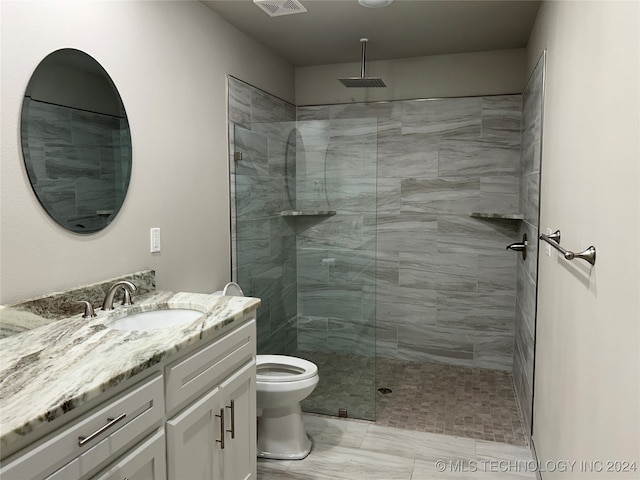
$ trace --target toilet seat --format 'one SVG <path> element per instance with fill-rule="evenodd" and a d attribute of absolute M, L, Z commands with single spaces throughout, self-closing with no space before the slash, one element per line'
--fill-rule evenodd
<path fill-rule="evenodd" d="M 300 358 L 282 355 L 256 355 L 256 367 L 257 381 L 266 383 L 287 382 L 301 381 L 309 379 L 317 375 L 318 371 L 317 366 L 313 363 Z"/>

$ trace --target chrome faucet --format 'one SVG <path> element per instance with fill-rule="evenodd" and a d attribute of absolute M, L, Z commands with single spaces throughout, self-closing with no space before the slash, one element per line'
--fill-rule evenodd
<path fill-rule="evenodd" d="M 131 294 L 137 290 L 137 287 L 130 281 L 123 280 L 115 283 L 111 286 L 104 299 L 102 306 L 102 310 L 110 310 L 114 309 L 113 304 L 115 295 L 119 288 L 122 287 L 124 291 L 122 305 L 125 306 L 129 306 L 133 304 Z"/>

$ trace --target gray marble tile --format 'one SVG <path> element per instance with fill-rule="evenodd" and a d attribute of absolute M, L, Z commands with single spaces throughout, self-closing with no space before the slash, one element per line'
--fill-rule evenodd
<path fill-rule="evenodd" d="M 330 116 L 330 106 L 300 106 L 296 108 L 296 117 L 298 122 L 301 122 L 313 120 L 329 120 Z"/>
<path fill-rule="evenodd" d="M 474 334 L 465 330 L 427 325 L 416 326 L 408 325 L 398 325 L 398 358 L 407 360 L 424 361 L 432 361 L 457 365 L 472 366 L 474 351 Z"/>
<path fill-rule="evenodd" d="M 383 178 L 434 177 L 438 175 L 438 155 L 440 140 L 438 136 L 432 135 L 401 135 L 399 128 L 396 134 L 389 132 L 378 138 L 378 175 Z"/>
<path fill-rule="evenodd" d="M 437 219 L 436 215 L 410 211 L 403 212 L 398 215 L 390 215 L 382 214 L 377 216 L 377 248 L 379 252 L 389 253 L 400 252 L 437 253 Z"/>
<path fill-rule="evenodd" d="M 297 268 L 297 276 L 299 285 L 307 285 L 311 286 L 318 285 L 329 285 L 329 271 L 330 267 L 327 261 L 329 255 L 326 249 L 305 248 L 298 251 Z"/>
<path fill-rule="evenodd" d="M 309 480 L 314 479 L 343 480 L 363 479 L 374 480 L 410 480 L 413 468 L 413 460 L 385 453 L 373 452 L 362 449 L 355 450 L 351 448 L 336 446 L 326 448 L 318 447 L 306 459 L 291 464 L 287 473 L 304 473 L 304 478 Z"/>
<path fill-rule="evenodd" d="M 525 203 L 520 205 L 520 210 L 523 212 L 525 221 L 533 225 L 537 225 L 538 223 L 539 210 L 540 182 L 540 172 L 533 172 L 522 177 L 522 190 L 526 192 Z"/>
<path fill-rule="evenodd" d="M 379 300 L 381 292 L 386 295 L 391 291 L 397 288 L 399 283 L 399 253 L 395 252 L 388 253 L 378 250 L 376 254 L 376 279 L 377 297 Z"/>
<path fill-rule="evenodd" d="M 333 249 L 328 255 L 325 260 L 325 264 L 327 264 L 329 273 L 329 283 L 336 285 L 373 285 L 375 278 L 375 251 L 366 249 L 362 250 L 353 250 Z"/>
<path fill-rule="evenodd" d="M 326 189 L 329 204 L 333 210 L 337 210 L 341 213 L 354 214 L 360 213 L 364 214 L 368 213 L 375 214 L 376 208 L 376 187 L 377 183 L 375 177 L 361 175 L 356 177 L 348 177 L 344 176 L 332 178 L 327 178 Z"/>
<path fill-rule="evenodd" d="M 358 448 L 359 449 L 371 423 L 367 422 L 344 421 L 325 416 L 308 415 L 304 415 L 303 419 L 306 431 L 313 439 L 316 444 L 323 444 L 337 446 Z"/>
<path fill-rule="evenodd" d="M 328 318 L 324 317 L 315 317 L 301 314 L 297 320 L 297 341 L 299 350 L 311 350 L 309 351 L 319 350 L 323 351 L 327 349 L 328 325 Z"/>
<path fill-rule="evenodd" d="M 499 176 L 483 176 L 480 180 L 480 188 L 481 192 L 492 193 L 496 193 L 508 195 L 519 195 L 520 191 L 520 175 L 501 175 Z"/>
<path fill-rule="evenodd" d="M 519 141 L 510 141 L 481 138 L 459 138 L 441 139 L 438 156 L 438 175 L 443 176 L 477 176 L 514 175 L 520 173 L 520 146 Z"/>
<path fill-rule="evenodd" d="M 317 286 L 309 287 L 303 285 L 299 285 L 298 309 L 301 316 L 309 317 L 327 317 L 351 321 L 362 322 L 363 318 L 362 292 L 362 288 L 357 286 L 337 286 L 331 285 L 324 287 Z"/>
<path fill-rule="evenodd" d="M 360 448 L 377 452 L 391 454 L 403 458 L 419 458 L 425 461 L 429 460 L 434 462 L 438 460 L 472 460 L 475 456 L 475 440 L 467 438 L 449 436 L 384 427 L 373 425 L 368 429 Z"/>
<path fill-rule="evenodd" d="M 428 179 L 403 179 L 401 183 L 401 212 L 416 212 L 436 214 L 469 214 L 473 211 L 477 211 L 480 191 L 480 178 L 452 177 L 448 178 Z"/>
<path fill-rule="evenodd" d="M 519 143 L 522 117 L 522 95 L 502 95 L 498 96 L 483 97 L 482 102 L 482 137 L 494 137 L 502 139 L 506 138 L 513 139 Z"/>
<path fill-rule="evenodd" d="M 504 250 L 497 255 L 478 255 L 478 287 L 477 291 L 480 293 L 507 293 L 515 295 L 516 289 L 516 262 L 514 262 L 514 252 Z M 511 306 L 515 307 L 515 304 Z"/>
<path fill-rule="evenodd" d="M 235 173 L 238 175 L 267 176 L 269 173 L 268 150 L 268 137 L 236 126 L 235 131 L 235 152 L 242 153 L 242 160 L 235 162 Z"/>
<path fill-rule="evenodd" d="M 260 218 L 278 215 L 283 210 L 284 204 L 284 180 L 280 177 L 273 177 L 239 174 L 235 176 L 236 194 L 236 215 L 241 219 Z"/>
<path fill-rule="evenodd" d="M 441 253 L 437 255 L 438 260 L 436 281 L 438 290 L 453 291 L 469 291 L 474 292 L 477 290 L 478 276 L 478 255 Z"/>
<path fill-rule="evenodd" d="M 402 130 L 403 135 L 419 133 L 436 133 L 444 136 L 481 135 L 481 119 L 482 97 L 468 97 L 466 98 L 406 101 L 401 103 L 403 107 L 402 118 L 403 123 Z"/>
<path fill-rule="evenodd" d="M 442 480 L 477 480 L 476 472 L 471 471 L 469 460 L 457 459 L 445 464 L 445 470 L 440 472 L 441 468 L 436 467 L 436 460 L 424 461 L 420 459 L 415 460 L 412 480 L 423 480 L 432 478 Z"/>
<path fill-rule="evenodd" d="M 375 329 L 376 338 L 375 340 L 376 354 L 378 357 L 397 358 L 398 343 L 397 324 L 391 321 L 387 322 L 384 317 L 378 317 L 375 324 Z"/>
<path fill-rule="evenodd" d="M 374 323 L 347 321 L 328 318 L 327 341 L 327 350 L 336 352 L 351 353 L 371 357 L 375 356 L 376 339 L 375 334 L 376 331 Z"/>
<path fill-rule="evenodd" d="M 409 253 L 399 252 L 399 286 L 404 287 L 410 287 L 416 289 L 431 289 L 436 290 L 439 286 L 439 269 L 441 266 L 441 260 L 437 254 L 423 253 L 425 254 L 415 253 Z M 473 287 L 475 290 L 475 281 Z"/>
<path fill-rule="evenodd" d="M 227 76 L 228 84 L 228 99 L 229 121 L 250 130 L 251 118 L 251 87 L 247 84 L 231 76 Z"/>
<path fill-rule="evenodd" d="M 400 215 L 401 196 L 400 179 L 390 178 L 385 178 L 377 177 L 377 191 L 376 198 L 377 214 L 381 216 L 384 215 Z"/>
<path fill-rule="evenodd" d="M 268 219 L 258 220 L 243 220 L 239 219 L 236 224 L 237 236 L 237 245 L 238 251 L 237 266 L 241 266 L 255 262 L 257 259 L 264 258 L 269 256 L 269 231 L 270 225 Z"/>
<path fill-rule="evenodd" d="M 425 325 L 436 325 L 437 319 L 437 307 L 435 302 L 429 305 L 408 303 L 390 302 L 382 302 L 378 301 L 376 305 L 377 317 L 380 321 L 397 325 L 412 325 L 416 326 Z M 428 296 L 434 297 L 436 295 L 435 291 Z"/>
<path fill-rule="evenodd" d="M 251 123 L 262 122 L 281 122 L 286 120 L 285 109 L 285 102 L 282 100 L 252 86 L 251 91 Z"/>
<path fill-rule="evenodd" d="M 376 301 L 379 303 L 385 303 L 408 304 L 418 306 L 422 306 L 426 308 L 435 306 L 437 301 L 437 291 L 433 289 L 428 289 L 400 286 L 392 288 L 377 288 L 376 293 Z"/>
<path fill-rule="evenodd" d="M 442 327 L 448 327 L 478 331 L 492 331 L 504 333 L 508 333 L 513 337 L 514 326 L 515 294 L 463 292 L 439 291 L 437 306 L 437 324 Z"/>
<path fill-rule="evenodd" d="M 474 367 L 502 370 L 511 372 L 513 360 L 513 333 L 490 332 L 484 331 L 482 332 L 476 332 L 475 336 L 474 355 Z M 513 321 L 513 313 L 510 321 Z"/>

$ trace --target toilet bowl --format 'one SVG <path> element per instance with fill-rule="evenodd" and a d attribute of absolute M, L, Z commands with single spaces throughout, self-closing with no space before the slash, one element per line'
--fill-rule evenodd
<path fill-rule="evenodd" d="M 310 452 L 312 443 L 305 431 L 300 404 L 315 388 L 319 380 L 317 365 L 304 359 L 280 355 L 257 355 L 257 375 L 256 379 L 258 423 L 257 455 L 264 458 L 293 460 L 305 458 Z"/>

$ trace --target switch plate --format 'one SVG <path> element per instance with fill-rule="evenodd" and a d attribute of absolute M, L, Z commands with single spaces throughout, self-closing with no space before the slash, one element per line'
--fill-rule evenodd
<path fill-rule="evenodd" d="M 160 228 L 150 228 L 150 253 L 157 253 L 161 251 Z"/>
<path fill-rule="evenodd" d="M 551 245 L 545 242 L 545 254 L 549 257 L 551 257 L 551 253 L 552 249 Z M 547 228 L 547 235 L 549 235 L 553 233 L 551 228 Z"/>

